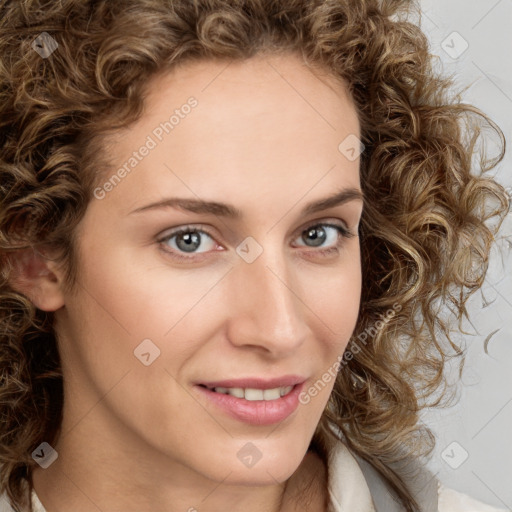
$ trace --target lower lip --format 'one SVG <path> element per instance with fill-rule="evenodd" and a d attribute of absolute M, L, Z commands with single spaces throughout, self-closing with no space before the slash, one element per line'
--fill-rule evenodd
<path fill-rule="evenodd" d="M 195 386 L 206 398 L 232 417 L 249 424 L 262 426 L 278 423 L 290 416 L 297 409 L 299 402 L 298 398 L 304 384 L 302 383 L 294 386 L 290 393 L 278 399 L 268 401 L 264 400 L 250 401 L 232 396 L 227 394 L 218 393 L 202 386 Z"/>

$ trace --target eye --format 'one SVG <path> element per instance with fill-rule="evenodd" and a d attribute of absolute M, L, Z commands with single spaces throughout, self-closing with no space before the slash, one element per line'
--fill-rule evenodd
<path fill-rule="evenodd" d="M 186 226 L 186 227 L 172 232 L 159 239 L 158 242 L 164 246 L 163 249 L 168 252 L 174 257 L 181 259 L 190 259 L 194 256 L 184 256 L 179 252 L 193 254 L 205 252 L 209 250 L 207 246 L 205 251 L 196 251 L 203 243 L 206 236 L 210 240 L 210 244 L 205 244 L 210 246 L 210 250 L 216 245 L 209 233 L 201 229 L 190 226 Z"/>
<path fill-rule="evenodd" d="M 211 235 L 205 230 L 198 227 L 190 226 L 186 226 L 177 230 L 168 233 L 156 240 L 162 247 L 162 249 L 172 257 L 179 260 L 186 260 L 190 261 L 195 259 L 195 254 L 200 254 L 208 252 L 218 246 Z M 343 243 L 341 238 L 350 238 L 356 236 L 344 226 L 340 224 L 328 223 L 318 223 L 310 226 L 302 231 L 300 238 L 305 241 L 310 241 L 312 245 L 305 245 L 308 247 L 321 247 L 328 241 L 328 247 L 314 252 L 322 254 L 337 252 Z M 204 250 L 198 250 L 202 246 Z"/>
<path fill-rule="evenodd" d="M 344 226 L 340 224 L 328 223 L 319 223 L 306 228 L 301 234 L 301 240 L 308 240 L 312 242 L 312 245 L 306 245 L 309 247 L 318 247 L 323 245 L 327 240 L 328 244 L 328 247 L 319 251 L 322 254 L 337 252 L 342 244 L 341 238 L 350 238 L 356 236 Z"/>

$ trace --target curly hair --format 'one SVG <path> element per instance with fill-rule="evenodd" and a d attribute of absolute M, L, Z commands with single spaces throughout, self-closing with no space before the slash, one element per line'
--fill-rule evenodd
<path fill-rule="evenodd" d="M 503 159 L 506 141 L 500 128 L 482 111 L 461 101 L 461 93 L 452 93 L 453 79 L 435 72 L 427 38 L 410 16 L 418 12 L 416 5 L 406 0 L 101 0 L 0 1 L 0 414 L 0 488 L 17 508 L 30 506 L 26 491 L 35 463 L 30 453 L 44 440 L 51 444 L 59 437 L 63 402 L 63 380 L 51 312 L 42 311 L 12 286 L 13 259 L 24 249 L 54 248 L 66 270 L 66 284 L 71 291 L 78 281 L 74 232 L 91 199 L 98 172 L 108 167 L 104 142 L 108 132 L 129 126 L 142 115 L 148 79 L 188 61 L 209 59 L 242 60 L 261 54 L 295 54 L 346 83 L 358 112 L 364 149 L 360 158 L 361 184 L 365 198 L 360 228 L 363 287 L 357 324 L 332 393 L 313 438 L 312 445 L 325 459 L 333 443 L 343 440 L 350 449 L 377 469 L 409 512 L 419 509 L 414 497 L 395 465 L 411 456 L 419 459 L 433 451 L 435 440 L 431 430 L 418 419 L 423 407 L 442 405 L 449 389 L 443 369 L 448 358 L 459 357 L 461 373 L 466 351 L 452 340 L 452 321 L 467 316 L 465 302 L 483 283 L 495 234 L 510 207 L 507 193 L 488 173 Z M 499 155 L 489 159 L 483 150 L 478 161 L 474 157 L 485 126 L 499 138 Z M 58 43 L 58 48 L 44 59 L 32 48 L 33 40 L 45 31 Z M 370 331 L 372 339 L 354 350 L 350 347 Z"/>

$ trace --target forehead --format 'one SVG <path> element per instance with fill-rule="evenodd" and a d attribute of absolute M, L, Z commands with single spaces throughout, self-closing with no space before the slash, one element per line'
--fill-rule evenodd
<path fill-rule="evenodd" d="M 286 187 L 295 195 L 311 187 L 325 175 L 323 191 L 341 185 L 358 186 L 358 160 L 350 162 L 338 147 L 348 137 L 359 138 L 359 123 L 356 109 L 343 83 L 324 72 L 313 70 L 294 55 L 258 57 L 238 62 L 208 61 L 191 62 L 152 78 L 147 85 L 143 115 L 136 123 L 114 136 L 110 156 L 119 167 L 150 137 L 154 143 L 150 151 L 139 161 L 126 179 L 132 186 L 125 186 L 127 204 L 133 204 L 142 191 L 153 191 L 157 196 L 166 188 L 201 197 L 225 195 L 229 190 L 248 195 L 262 188 Z M 196 106 L 184 108 L 190 101 L 193 97 Z"/>
<path fill-rule="evenodd" d="M 159 74 L 147 83 L 146 110 L 148 114 L 163 113 L 191 95 L 203 99 L 201 111 L 206 115 L 214 111 L 218 121 L 222 123 L 224 116 L 219 117 L 219 106 L 225 109 L 226 117 L 234 111 L 241 121 L 250 118 L 253 122 L 258 115 L 272 114 L 291 117 L 295 113 L 306 116 L 304 121 L 321 122 L 335 131 L 340 123 L 359 129 L 356 110 L 343 80 L 318 67 L 313 68 L 307 65 L 297 56 L 293 54 L 267 56 L 257 56 L 247 60 L 235 61 L 210 60 L 186 62 L 169 72 Z"/>

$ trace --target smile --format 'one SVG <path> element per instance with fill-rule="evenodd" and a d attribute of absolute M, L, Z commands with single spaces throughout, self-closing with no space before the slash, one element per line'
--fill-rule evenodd
<path fill-rule="evenodd" d="M 260 426 L 276 424 L 288 418 L 297 410 L 299 403 L 299 394 L 304 386 L 304 382 L 295 385 L 281 386 L 266 389 L 216 386 L 211 388 L 205 385 L 196 385 L 192 388 L 198 392 L 200 401 L 204 403 L 206 408 L 211 411 L 213 415 L 226 415 L 239 421 L 252 425 Z"/>
<path fill-rule="evenodd" d="M 244 399 L 250 401 L 256 401 L 261 400 L 270 401 L 278 399 L 292 392 L 293 386 L 285 386 L 283 387 L 278 387 L 270 389 L 265 389 L 245 388 L 235 387 L 231 388 L 221 387 L 207 388 L 217 392 L 215 393 L 227 394 L 234 397 Z"/>

